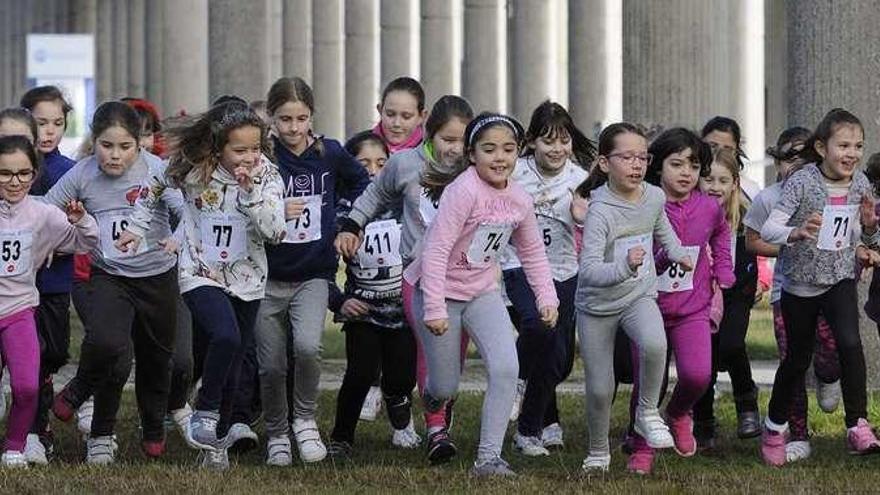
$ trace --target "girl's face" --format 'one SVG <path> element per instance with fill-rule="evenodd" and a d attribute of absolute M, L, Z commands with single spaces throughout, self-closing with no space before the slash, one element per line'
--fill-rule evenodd
<path fill-rule="evenodd" d="M 6 119 L 1 121 L 0 122 L 0 137 L 11 136 L 22 136 L 27 138 L 33 145 L 33 135 L 30 126 L 23 122 L 13 119 Z"/>
<path fill-rule="evenodd" d="M 407 91 L 399 90 L 388 93 L 383 102 L 376 107 L 380 115 L 382 129 L 386 138 L 391 145 L 398 145 L 404 143 L 418 126 L 422 125 L 426 112 L 418 110 L 418 99 Z"/>
<path fill-rule="evenodd" d="M 227 142 L 222 149 L 220 159 L 220 166 L 233 175 L 236 168 L 243 167 L 250 169 L 254 167 L 260 163 L 262 150 L 261 141 L 261 130 L 257 127 L 249 125 L 230 130 L 227 137 Z"/>
<path fill-rule="evenodd" d="M 671 154 L 664 159 L 661 165 L 661 175 L 660 179 L 661 187 L 667 195 L 668 199 L 675 200 L 682 200 L 688 198 L 691 192 L 698 184 L 701 166 L 694 155 L 692 149 L 688 148 L 683 151 Z"/>
<path fill-rule="evenodd" d="M 734 136 L 731 133 L 718 130 L 714 130 L 705 136 L 702 140 L 712 147 L 713 151 L 719 149 L 725 149 L 733 151 L 737 151 L 738 150 Z"/>
<path fill-rule="evenodd" d="M 0 198 L 10 203 L 17 203 L 23 200 L 28 194 L 35 175 L 33 166 L 28 157 L 24 152 L 16 150 L 16 152 L 0 155 Z"/>
<path fill-rule="evenodd" d="M 492 126 L 485 131 L 476 143 L 468 158 L 473 163 L 480 178 L 493 187 L 500 189 L 506 188 L 508 180 L 513 171 L 518 154 L 519 148 L 513 132 L 505 126 Z"/>
<path fill-rule="evenodd" d="M 548 133 L 538 138 L 528 145 L 533 149 L 536 163 L 541 170 L 549 175 L 555 175 L 561 171 L 572 153 L 572 147 L 571 136 L 566 130 L 562 129 L 557 131 Z"/>
<path fill-rule="evenodd" d="M 458 118 L 453 118 L 440 128 L 431 139 L 436 160 L 442 165 L 449 167 L 454 166 L 461 158 L 463 154 L 464 144 L 464 134 L 467 123 Z"/>
<path fill-rule="evenodd" d="M 105 174 L 115 177 L 123 175 L 135 162 L 139 154 L 138 141 L 129 131 L 117 125 L 108 128 L 95 138 L 94 145 L 94 151 L 99 167 Z"/>
<path fill-rule="evenodd" d="M 835 126 L 832 134 L 827 143 L 817 141 L 815 148 L 818 154 L 823 157 L 822 168 L 826 175 L 835 180 L 843 180 L 851 178 L 860 163 L 864 150 L 863 132 L 860 127 L 848 124 Z"/>
<path fill-rule="evenodd" d="M 375 178 L 385 165 L 387 159 L 387 155 L 383 147 L 373 142 L 368 141 L 361 146 L 356 158 L 364 167 L 367 171 L 371 179 Z"/>
<path fill-rule="evenodd" d="M 608 175 L 609 186 L 621 194 L 631 194 L 639 190 L 645 175 L 650 158 L 647 152 L 647 142 L 645 138 L 635 133 L 626 132 L 616 136 L 614 150 L 606 156 L 600 156 L 598 162 L 600 169 Z"/>
<path fill-rule="evenodd" d="M 312 122 L 312 113 L 308 106 L 300 101 L 288 101 L 279 107 L 272 116 L 273 124 L 276 133 L 278 137 L 284 145 L 295 153 L 299 154 L 307 148 Z"/>
<path fill-rule="evenodd" d="M 727 167 L 719 163 L 715 162 L 711 166 L 711 171 L 709 175 L 700 179 L 700 188 L 706 194 L 715 198 L 720 205 L 724 206 L 730 198 L 738 189 L 738 184 L 736 179 Z"/>
<path fill-rule="evenodd" d="M 36 121 L 38 126 L 38 131 L 37 150 L 43 153 L 49 153 L 57 148 L 63 136 L 66 122 L 61 101 L 53 100 L 55 101 L 42 101 L 36 104 L 33 109 L 32 114 Z"/>

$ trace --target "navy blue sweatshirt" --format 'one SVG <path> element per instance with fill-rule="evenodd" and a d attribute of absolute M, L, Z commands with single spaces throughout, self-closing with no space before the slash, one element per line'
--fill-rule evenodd
<path fill-rule="evenodd" d="M 352 203 L 370 183 L 369 175 L 361 164 L 344 150 L 340 143 L 336 140 L 319 137 L 299 157 L 283 145 L 277 138 L 273 138 L 277 164 L 285 187 L 284 198 L 322 194 L 321 223 L 321 239 L 306 243 L 266 245 L 270 279 L 281 281 L 299 282 L 317 278 L 334 280 L 338 262 L 333 242 L 336 234 L 337 185 L 343 198 Z"/>
<path fill-rule="evenodd" d="M 38 271 L 36 284 L 40 294 L 61 294 L 71 292 L 73 280 L 73 255 L 56 255 L 49 269 L 42 268 Z M 38 178 L 31 188 L 30 194 L 38 196 L 44 195 L 56 182 L 76 164 L 74 160 L 63 156 L 57 148 L 43 156 L 43 166 Z"/>

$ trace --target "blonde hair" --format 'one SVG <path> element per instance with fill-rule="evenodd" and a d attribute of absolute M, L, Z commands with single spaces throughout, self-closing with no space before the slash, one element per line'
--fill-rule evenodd
<path fill-rule="evenodd" d="M 732 233 L 740 230 L 741 226 L 740 221 L 750 206 L 750 202 L 746 196 L 742 193 L 740 186 L 740 170 L 738 157 L 736 151 L 722 148 L 718 148 L 713 154 L 713 164 L 717 164 L 724 167 L 733 177 L 736 189 L 727 199 L 724 205 L 725 215 Z"/>

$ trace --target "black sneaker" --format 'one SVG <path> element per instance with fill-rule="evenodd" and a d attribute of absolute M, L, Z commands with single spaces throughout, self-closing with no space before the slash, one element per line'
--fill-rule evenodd
<path fill-rule="evenodd" d="M 333 440 L 331 439 L 327 445 L 327 452 L 330 458 L 335 462 L 346 462 L 350 461 L 353 454 L 353 445 L 345 441 Z"/>
<path fill-rule="evenodd" d="M 707 420 L 694 420 L 693 431 L 697 446 L 698 451 L 712 451 L 715 447 L 716 426 L 714 418 Z"/>
<path fill-rule="evenodd" d="M 411 401 L 408 395 L 402 395 L 404 396 L 386 397 L 385 400 L 387 414 L 389 421 L 394 429 L 399 430 L 406 428 L 411 420 Z"/>
<path fill-rule="evenodd" d="M 762 422 L 758 410 L 748 411 L 737 414 L 737 428 L 736 432 L 739 439 L 744 439 L 755 438 L 761 435 L 762 431 Z"/>
<path fill-rule="evenodd" d="M 427 456 L 430 464 L 435 465 L 446 463 L 452 459 L 457 454 L 457 448 L 450 438 L 447 430 L 443 429 L 428 435 L 427 450 Z"/>

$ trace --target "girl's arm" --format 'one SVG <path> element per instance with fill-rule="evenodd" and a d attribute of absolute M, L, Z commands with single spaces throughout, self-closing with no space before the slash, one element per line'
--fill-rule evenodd
<path fill-rule="evenodd" d="M 537 298 L 537 305 L 539 309 L 549 307 L 558 307 L 559 303 L 555 290 L 550 266 L 538 228 L 537 222 L 532 203 L 529 200 L 525 218 L 513 232 L 511 239 L 530 285 Z"/>
<path fill-rule="evenodd" d="M 70 201 L 79 199 L 79 177 L 82 167 L 75 167 L 62 176 L 40 199 L 63 210 Z"/>
<path fill-rule="evenodd" d="M 48 208 L 49 213 L 45 229 L 46 234 L 49 238 L 46 242 L 53 247 L 48 252 L 56 251 L 64 253 L 87 253 L 97 246 L 99 234 L 96 219 L 82 210 L 81 204 L 77 204 L 78 214 L 71 213 L 71 207 L 67 207 L 68 214 L 55 207 Z"/>
<path fill-rule="evenodd" d="M 780 248 L 778 245 L 771 244 L 765 241 L 761 237 L 760 232 L 749 227 L 746 227 L 745 235 L 746 245 L 746 250 L 753 254 L 764 257 L 778 257 Z"/>
<path fill-rule="evenodd" d="M 338 160 L 337 174 L 342 186 L 342 192 L 341 196 L 353 204 L 357 198 L 361 195 L 370 184 L 370 180 L 369 175 L 363 165 L 350 155 L 344 149 L 340 149 Z"/>
<path fill-rule="evenodd" d="M 152 173 L 152 170 L 146 181 L 142 186 L 142 191 L 146 190 L 147 194 L 139 196 L 130 215 L 129 224 L 126 231 L 142 239 L 149 230 L 155 211 L 165 192 L 169 188 L 169 184 L 164 173 Z"/>
<path fill-rule="evenodd" d="M 286 228 L 283 197 L 283 184 L 277 172 L 272 169 L 270 164 L 264 164 L 265 170 L 260 174 L 262 178 L 259 184 L 254 182 L 250 192 L 240 187 L 238 197 L 238 208 L 247 215 L 253 223 L 256 229 L 267 242 L 274 244 L 280 243 L 286 237 Z"/>
<path fill-rule="evenodd" d="M 668 259 L 679 263 L 685 260 L 688 256 L 687 251 L 683 249 L 680 241 L 666 215 L 665 209 L 661 207 L 660 212 L 656 219 L 654 229 L 654 237 L 658 239 Z M 696 260 L 691 260 L 691 263 L 695 265 Z"/>
<path fill-rule="evenodd" d="M 729 225 L 726 219 L 722 207 L 716 208 L 716 217 L 713 222 L 714 226 L 709 242 L 712 251 L 713 261 L 712 266 L 715 278 L 722 289 L 733 287 L 736 279 L 733 270 L 732 256 L 730 251 L 731 247 L 731 233 Z M 694 264 L 698 261 L 694 259 Z"/>
<path fill-rule="evenodd" d="M 630 268 L 625 255 L 606 263 L 604 252 L 609 232 L 607 222 L 595 209 L 590 209 L 587 213 L 584 229 L 584 241 L 581 252 L 579 280 L 588 286 L 599 287 L 609 287 L 620 283 L 634 276 L 636 272 Z"/>
<path fill-rule="evenodd" d="M 399 185 L 399 161 L 392 156 L 372 183 L 368 185 L 362 194 L 355 199 L 347 218 L 355 223 L 358 229 L 362 230 L 364 226 L 401 198 L 401 189 Z M 341 223 L 345 223 L 344 219 Z"/>

